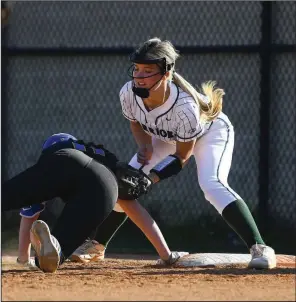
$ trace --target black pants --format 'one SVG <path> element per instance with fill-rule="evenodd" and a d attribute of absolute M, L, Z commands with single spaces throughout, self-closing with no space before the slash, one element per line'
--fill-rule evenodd
<path fill-rule="evenodd" d="M 114 175 L 109 169 L 78 150 L 68 149 L 64 149 L 51 154 L 43 155 L 35 165 L 2 184 L 2 211 L 6 211 L 16 209 L 59 197 L 66 203 L 62 212 L 56 223 L 52 233 L 58 240 L 61 246 L 64 257 L 68 258 L 81 243 L 88 237 L 92 230 L 99 226 L 111 212 L 117 200 L 118 194 L 118 189 L 117 182 Z"/>

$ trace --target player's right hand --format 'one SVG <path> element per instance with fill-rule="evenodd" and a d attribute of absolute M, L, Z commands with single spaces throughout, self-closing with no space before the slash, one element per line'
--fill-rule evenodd
<path fill-rule="evenodd" d="M 140 164 L 145 165 L 149 164 L 149 162 L 151 158 L 153 153 L 153 149 L 152 145 L 146 145 L 142 147 L 141 147 L 138 152 L 137 155 L 137 160 Z"/>

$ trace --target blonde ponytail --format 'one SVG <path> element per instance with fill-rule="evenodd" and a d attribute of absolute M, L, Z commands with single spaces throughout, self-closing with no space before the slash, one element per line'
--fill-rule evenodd
<path fill-rule="evenodd" d="M 212 81 L 206 82 L 202 84 L 202 94 L 198 92 L 193 86 L 180 75 L 174 71 L 172 81 L 184 91 L 191 95 L 199 106 L 200 110 L 200 118 L 202 122 L 209 122 L 215 119 L 219 114 L 222 110 L 223 95 L 225 94 L 223 89 L 215 88 L 216 82 Z"/>

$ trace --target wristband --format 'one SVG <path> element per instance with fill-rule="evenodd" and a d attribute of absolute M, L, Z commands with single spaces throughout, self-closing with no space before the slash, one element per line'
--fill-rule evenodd
<path fill-rule="evenodd" d="M 180 160 L 177 156 L 173 155 L 169 155 L 150 170 L 150 173 L 155 173 L 160 179 L 161 180 L 168 178 L 179 173 L 182 169 L 182 165 Z"/>

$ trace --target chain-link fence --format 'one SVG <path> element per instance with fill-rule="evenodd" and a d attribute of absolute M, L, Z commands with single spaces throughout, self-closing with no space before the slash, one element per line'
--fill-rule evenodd
<path fill-rule="evenodd" d="M 60 2 L 14 2 L 8 26 L 4 30 L 2 75 L 6 76 L 2 86 L 2 121 L 4 145 L 2 143 L 2 177 L 6 179 L 32 165 L 37 160 L 43 140 L 54 132 L 68 132 L 83 139 L 103 143 L 123 160 L 129 160 L 137 149 L 130 132 L 128 123 L 122 115 L 118 95 L 120 89 L 127 80 L 128 54 L 131 49 L 148 38 L 155 36 L 172 41 L 181 52 L 182 57 L 177 64 L 177 71 L 192 83 L 197 85 L 206 80 L 216 80 L 225 90 L 224 111 L 235 126 L 236 140 L 229 183 L 246 201 L 261 224 L 269 226 L 264 232 L 271 244 L 279 246 L 281 230 L 296 230 L 295 179 L 295 60 L 295 26 L 296 2 L 166 2 L 131 2 L 90 2 L 86 1 Z M 159 185 L 142 201 L 160 225 L 171 246 L 178 246 L 192 250 L 232 248 L 237 242 L 234 234 L 204 197 L 198 185 L 194 160 L 178 176 Z M 110 244 L 115 248 L 126 244 L 127 232 L 133 233 L 138 247 L 148 245 L 138 230 L 128 223 Z"/>

